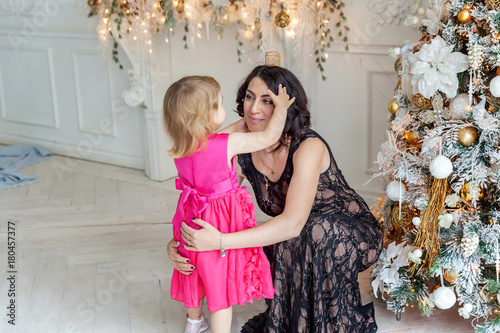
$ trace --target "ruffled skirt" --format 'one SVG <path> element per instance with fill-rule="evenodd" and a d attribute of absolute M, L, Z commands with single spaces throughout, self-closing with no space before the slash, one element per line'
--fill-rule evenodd
<path fill-rule="evenodd" d="M 192 252 L 180 247 L 178 252 L 189 259 L 196 269 L 191 276 L 187 276 L 174 269 L 171 286 L 171 298 L 183 302 L 188 309 L 198 307 L 201 299 L 206 296 L 208 310 L 212 312 L 227 308 L 232 305 L 238 304 L 242 305 L 255 299 L 266 298 L 272 298 L 274 293 L 269 262 L 261 248 L 232 249 L 226 251 L 226 256 L 221 258 L 220 251 Z M 182 243 L 180 232 L 180 225 L 182 221 L 193 227 L 198 228 L 190 219 L 195 218 L 200 218 L 209 223 L 223 233 L 235 232 L 256 226 L 256 222 L 254 213 L 255 208 L 251 201 L 251 196 L 245 188 L 241 187 L 234 192 L 213 200 L 208 201 L 208 206 L 200 213 L 189 211 L 183 211 L 183 206 L 179 205 L 173 220 L 174 238 Z"/>

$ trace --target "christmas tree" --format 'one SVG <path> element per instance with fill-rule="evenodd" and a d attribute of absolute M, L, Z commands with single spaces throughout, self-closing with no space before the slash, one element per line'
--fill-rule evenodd
<path fill-rule="evenodd" d="M 428 8 L 418 8 L 414 16 L 408 18 L 408 24 L 418 23 L 422 36 L 419 41 L 389 51 L 396 58 L 395 69 L 398 79 L 394 97 L 389 103 L 390 126 L 377 158 L 380 171 L 375 177 L 381 177 L 387 184 L 386 197 L 382 198 L 376 213 L 385 232 L 385 247 L 372 274 L 372 285 L 375 295 L 387 300 L 387 307 L 400 317 L 407 306 L 418 306 L 424 316 L 432 315 L 434 308 L 449 309 L 458 302 L 458 313 L 465 318 L 470 318 L 477 332 L 500 332 L 500 283 L 499 279 L 500 195 L 500 0 L 439 0 L 431 1 Z"/>

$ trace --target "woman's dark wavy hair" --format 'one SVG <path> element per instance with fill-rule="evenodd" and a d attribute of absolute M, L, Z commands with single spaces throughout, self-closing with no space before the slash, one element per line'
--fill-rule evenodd
<path fill-rule="evenodd" d="M 255 67 L 252 71 L 245 79 L 238 89 L 236 101 L 237 105 L 235 112 L 243 118 L 244 112 L 243 106 L 246 93 L 250 82 L 253 78 L 257 77 L 264 81 L 270 90 L 277 94 L 280 83 L 287 91 L 289 97 L 295 97 L 294 103 L 289 107 L 286 121 L 283 132 L 280 139 L 280 145 L 276 148 L 287 147 L 287 138 L 292 139 L 300 138 L 304 130 L 309 129 L 311 124 L 310 117 L 310 113 L 308 105 L 308 98 L 302 85 L 296 76 L 290 70 L 277 66 L 266 66 L 264 65 Z"/>

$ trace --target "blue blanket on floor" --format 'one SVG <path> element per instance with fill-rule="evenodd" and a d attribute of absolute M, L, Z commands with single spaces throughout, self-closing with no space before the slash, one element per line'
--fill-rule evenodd
<path fill-rule="evenodd" d="M 52 155 L 50 151 L 44 148 L 40 147 L 24 145 L 15 145 L 13 146 L 8 146 L 0 149 L 0 190 L 32 183 L 39 179 L 35 176 L 25 175 L 18 172 L 18 169 L 32 165 L 40 162 Z"/>

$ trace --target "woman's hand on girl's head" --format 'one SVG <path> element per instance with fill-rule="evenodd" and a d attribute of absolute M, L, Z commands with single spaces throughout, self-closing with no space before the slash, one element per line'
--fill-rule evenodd
<path fill-rule="evenodd" d="M 173 238 L 167 245 L 167 252 L 171 263 L 173 267 L 183 274 L 187 275 L 191 275 L 191 272 L 196 269 L 190 262 L 189 259 L 182 257 L 178 252 L 178 247 L 180 246 L 180 242 L 176 241 Z"/>
<path fill-rule="evenodd" d="M 220 232 L 210 224 L 200 219 L 191 220 L 202 228 L 198 230 L 189 227 L 186 223 L 182 222 L 181 227 L 181 235 L 184 240 L 188 245 L 183 247 L 190 251 L 203 251 L 220 250 Z"/>

